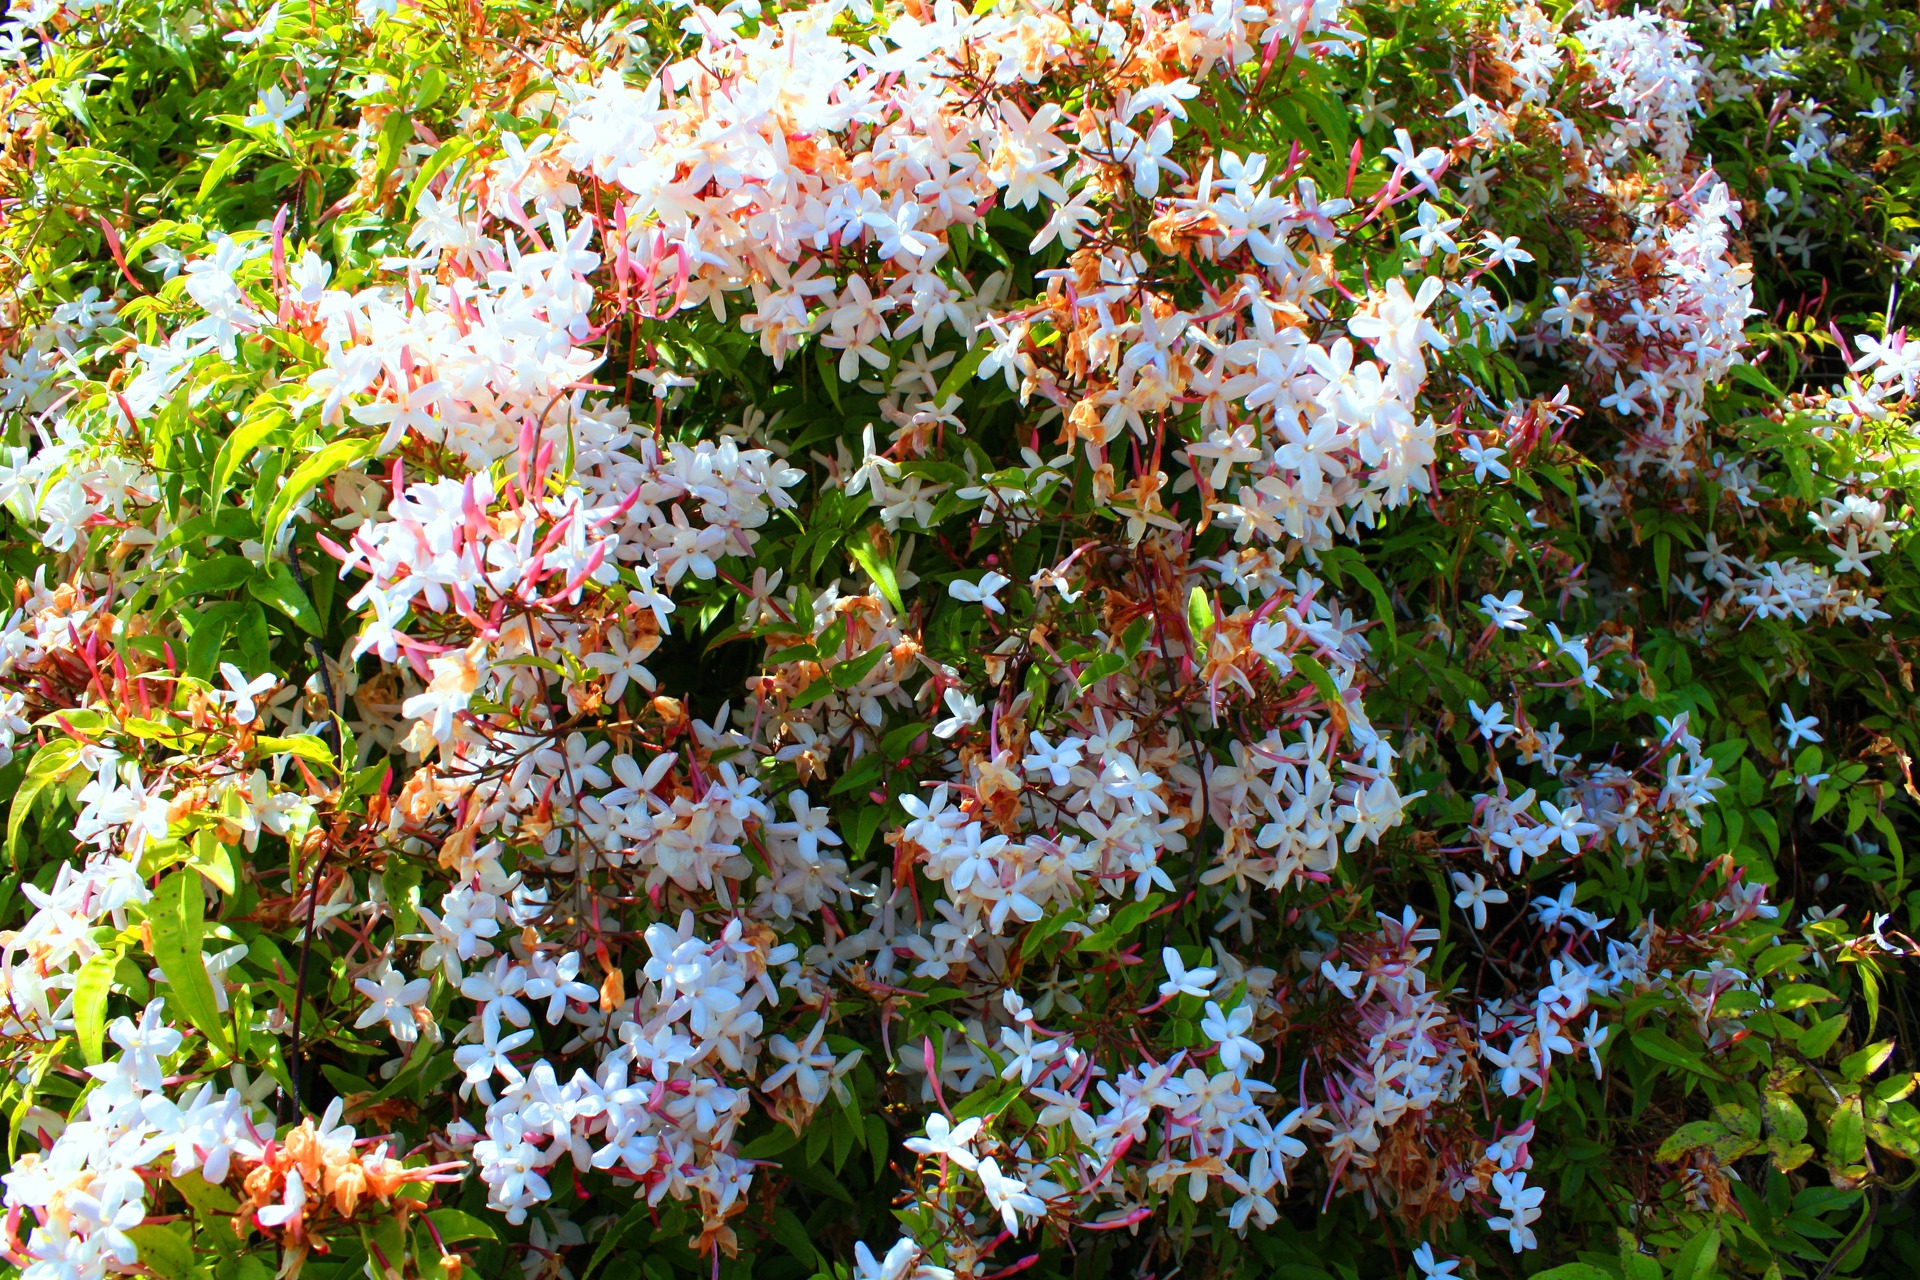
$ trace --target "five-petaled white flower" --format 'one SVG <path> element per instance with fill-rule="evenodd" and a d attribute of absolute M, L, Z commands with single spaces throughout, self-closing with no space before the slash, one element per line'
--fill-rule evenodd
<path fill-rule="evenodd" d="M 254 721 L 258 714 L 256 699 L 279 683 L 277 677 L 271 673 L 266 673 L 249 680 L 239 668 L 231 663 L 222 662 L 219 670 L 228 687 L 226 690 L 214 690 L 212 696 L 218 702 L 232 705 L 235 723 L 245 725 Z"/>
<path fill-rule="evenodd" d="M 1488 887 L 1484 874 L 1476 872 L 1470 877 L 1462 872 L 1453 872 L 1451 878 L 1458 891 L 1454 899 L 1455 905 L 1470 915 L 1475 929 L 1485 929 L 1487 921 L 1486 904 L 1502 904 L 1509 900 L 1508 895 L 1504 890 Z"/>
<path fill-rule="evenodd" d="M 926 1136 L 908 1139 L 902 1144 L 909 1150 L 922 1155 L 939 1157 L 970 1171 L 978 1168 L 979 1158 L 972 1150 L 970 1145 L 983 1129 L 983 1121 L 975 1116 L 955 1124 L 944 1114 L 937 1112 L 929 1116 L 926 1126 Z"/>
<path fill-rule="evenodd" d="M 1012 580 L 998 572 L 988 571 L 976 584 L 959 579 L 949 582 L 948 591 L 953 598 L 964 602 L 980 604 L 990 612 L 1004 614 L 1005 606 L 995 597 L 998 591 Z"/>
<path fill-rule="evenodd" d="M 1502 479 L 1510 478 L 1510 470 L 1499 460 L 1505 456 L 1504 448 L 1483 441 L 1481 437 L 1469 436 L 1466 443 L 1461 445 L 1458 451 L 1461 460 L 1473 467 L 1473 476 L 1475 483 L 1484 483 L 1490 474 Z"/>
<path fill-rule="evenodd" d="M 984 712 L 981 704 L 956 687 L 945 690 L 944 701 L 950 715 L 934 727 L 935 736 L 944 739 L 953 737 L 962 730 L 978 722 Z"/>
<path fill-rule="evenodd" d="M 366 978 L 357 979 L 354 984 L 356 990 L 372 1002 L 362 1011 L 355 1023 L 356 1029 L 366 1029 L 383 1020 L 387 1022 L 395 1039 L 403 1043 L 411 1043 L 418 1038 L 419 1027 L 415 1019 L 415 1009 L 423 1004 L 431 989 L 431 979 L 417 978 L 409 981 L 390 966 L 381 972 L 377 981 Z"/>
<path fill-rule="evenodd" d="M 1182 993 L 1205 999 L 1209 995 L 1218 975 L 1214 969 L 1202 967 L 1187 968 L 1174 947 L 1163 947 L 1162 959 L 1170 979 L 1159 984 L 1160 995 L 1169 998 Z"/>
<path fill-rule="evenodd" d="M 1518 237 L 1502 237 L 1492 231 L 1481 234 L 1481 242 L 1488 250 L 1487 268 L 1491 270 L 1506 265 L 1511 275 L 1517 264 L 1534 261 L 1534 255 L 1519 247 Z"/>
<path fill-rule="evenodd" d="M 1803 740 L 1812 743 L 1820 743 L 1824 741 L 1823 736 L 1816 730 L 1820 722 L 1817 717 L 1811 715 L 1801 718 L 1795 718 L 1789 705 L 1783 703 L 1780 708 L 1782 725 L 1788 732 L 1787 751 L 1792 751 Z"/>
<path fill-rule="evenodd" d="M 248 126 L 267 125 L 277 129 L 283 127 L 306 109 L 308 97 L 305 91 L 296 92 L 290 99 L 278 85 L 268 87 L 244 119 Z"/>
<path fill-rule="evenodd" d="M 1520 631 L 1526 630 L 1526 620 L 1534 615 L 1520 604 L 1522 593 L 1517 589 L 1509 592 L 1503 597 L 1488 593 L 1481 597 L 1479 609 L 1488 618 L 1490 626 L 1501 629 Z"/>
<path fill-rule="evenodd" d="M 297 1168 L 291 1168 L 287 1171 L 283 1199 L 278 1204 L 270 1204 L 256 1211 L 255 1218 L 259 1225 L 269 1228 L 289 1228 L 289 1234 L 298 1234 L 307 1200 L 305 1188 L 301 1174 Z"/>
<path fill-rule="evenodd" d="M 1423 1280 L 1441 1280 L 1454 1276 L 1460 1264 L 1457 1259 L 1437 1260 L 1431 1244 L 1422 1242 L 1413 1252 L 1413 1260 L 1420 1273 Z"/>
<path fill-rule="evenodd" d="M 1224 1012 L 1216 1001 L 1207 1001 L 1201 1025 L 1202 1032 L 1218 1046 L 1221 1065 L 1228 1071 L 1238 1072 L 1243 1065 L 1264 1060 L 1264 1050 L 1246 1035 L 1253 1025 L 1254 1011 L 1245 1004 L 1238 1005 L 1230 1012 Z"/>

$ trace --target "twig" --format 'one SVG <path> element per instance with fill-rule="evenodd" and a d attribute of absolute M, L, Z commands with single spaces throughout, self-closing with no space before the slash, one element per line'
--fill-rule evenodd
<path fill-rule="evenodd" d="M 331 731 L 333 739 L 331 745 L 337 755 L 343 742 L 337 721 L 341 713 L 331 676 L 329 663 L 317 637 L 309 637 L 308 644 L 317 664 L 325 693 L 328 709 L 334 720 L 324 727 L 323 731 Z M 297 551 L 290 541 L 287 552 L 288 561 L 300 591 L 312 602 L 312 594 L 297 556 Z"/>
<path fill-rule="evenodd" d="M 307 891 L 306 925 L 296 968 L 295 999 L 292 1014 L 291 1040 L 287 1059 L 290 1100 L 295 1113 L 301 1112 L 300 1081 L 303 1064 L 301 1049 L 301 1023 L 305 994 L 308 959 L 314 934 L 317 912 L 317 898 L 326 863 L 327 848 L 324 844 L 319 853 Z"/>

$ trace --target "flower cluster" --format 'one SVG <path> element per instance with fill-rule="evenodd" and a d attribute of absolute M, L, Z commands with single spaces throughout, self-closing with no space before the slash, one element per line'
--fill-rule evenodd
<path fill-rule="evenodd" d="M 1920 1157 L 1920 1118 L 1871 1029 L 1915 923 L 1900 836 L 1912 796 L 1913 423 L 1920 368 L 1896 316 L 1769 314 L 1791 195 L 1710 154 L 1737 112 L 1810 176 L 1840 174 L 1864 133 L 1798 85 L 1798 54 L 1732 9 L 1227 0 L 672 4 L 595 12 L 476 0 L 454 21 L 406 0 L 247 14 L 141 0 L 111 18 L 47 0 L 7 26 L 0 486 L 15 601 L 0 623 L 0 766 L 12 782 L 0 1038 L 16 1092 L 5 1255 L 30 1280 L 225 1273 L 256 1232 L 296 1269 L 584 1276 L 620 1247 L 719 1279 L 773 1249 L 842 1280 L 988 1280 L 1030 1268 L 1298 1265 L 1507 1274 L 1586 1244 L 1585 1222 L 1628 1224 L 1627 1274 L 1722 1247 L 1756 1275 L 1830 1236 L 1845 1263 L 1861 1195 Z M 87 109 L 92 59 L 164 60 L 176 39 L 208 68 L 191 173 L 142 173 L 122 202 L 94 189 L 114 141 Z M 1303 1213 L 1378 1222 L 1317 1259 L 1288 1253 Z M 1849 17 L 1860 59 L 1914 25 Z M 1840 879 L 1872 899 L 1863 923 L 1821 897 Z M 1864 119 L 1891 123 L 1912 107 L 1903 78 Z M 1891 133 L 1866 173 L 1907 163 Z"/>

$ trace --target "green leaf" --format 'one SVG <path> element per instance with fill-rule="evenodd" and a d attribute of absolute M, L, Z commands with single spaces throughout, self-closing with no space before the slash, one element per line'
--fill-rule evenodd
<path fill-rule="evenodd" d="M 197 1273 L 197 1254 L 191 1242 L 189 1225 L 183 1221 L 174 1223 L 139 1225 L 128 1229 L 126 1233 L 136 1246 L 140 1264 L 164 1280 L 187 1280 Z"/>
<path fill-rule="evenodd" d="M 1624 1280 L 1663 1280 L 1663 1273 L 1657 1260 L 1641 1252 L 1639 1244 L 1632 1234 L 1624 1229 L 1617 1229 L 1620 1261 Z"/>
<path fill-rule="evenodd" d="M 1203 644 L 1207 634 L 1215 624 L 1215 615 L 1205 592 L 1197 585 L 1191 590 L 1187 604 L 1187 621 L 1190 635 L 1196 646 Z"/>
<path fill-rule="evenodd" d="M 407 215 L 411 216 L 421 196 L 426 193 L 433 179 L 450 164 L 469 154 L 478 143 L 474 138 L 458 136 L 449 139 L 421 164 L 409 191 L 406 206 Z"/>
<path fill-rule="evenodd" d="M 1081 691 L 1089 690 L 1101 680 L 1117 673 L 1125 668 L 1128 660 L 1123 654 L 1115 652 L 1106 652 L 1098 655 L 1078 676 L 1078 684 Z"/>
<path fill-rule="evenodd" d="M 1852 1166 L 1860 1163 L 1865 1154 L 1865 1126 L 1861 1101 L 1857 1095 L 1843 1099 L 1828 1121 L 1827 1132 L 1828 1159 L 1830 1164 L 1838 1166 Z"/>
<path fill-rule="evenodd" d="M 124 953 L 116 949 L 97 953 L 86 961 L 76 976 L 73 991 L 73 1013 L 77 1038 L 86 1061 L 92 1066 L 104 1061 L 105 1013 L 114 973 Z"/>
<path fill-rule="evenodd" d="M 879 1115 L 867 1114 L 864 1119 L 866 1134 L 866 1144 L 872 1161 L 872 1174 L 875 1184 L 879 1184 L 885 1173 L 889 1146 L 889 1133 L 885 1122 Z"/>
<path fill-rule="evenodd" d="M 1803 1113 L 1791 1097 L 1783 1093 L 1773 1092 L 1766 1096 L 1766 1121 L 1769 1132 L 1788 1143 L 1798 1143 L 1806 1136 L 1807 1122 Z"/>
<path fill-rule="evenodd" d="M 1817 1057 L 1828 1051 L 1837 1040 L 1849 1021 L 1848 1015 L 1843 1012 L 1809 1027 L 1800 1034 L 1797 1047 L 1801 1053 L 1810 1057 Z"/>
<path fill-rule="evenodd" d="M 1126 904 L 1091 934 L 1082 938 L 1074 950 L 1095 953 L 1111 950 L 1132 933 L 1158 910 L 1165 897 L 1163 893 L 1153 892 L 1146 899 Z"/>
<path fill-rule="evenodd" d="M 267 441 L 290 425 L 290 421 L 284 409 L 275 403 L 270 402 L 257 412 L 252 408 L 235 430 L 222 443 L 214 462 L 208 487 L 206 507 L 210 510 L 218 510 L 236 471 Z"/>
<path fill-rule="evenodd" d="M 336 771 L 340 766 L 331 749 L 324 740 L 316 735 L 303 733 L 286 737 L 264 736 L 257 737 L 254 741 L 256 749 L 271 755 L 293 755 Z"/>
<path fill-rule="evenodd" d="M 411 133 L 412 120 L 405 110 L 393 110 L 382 123 L 379 142 L 376 152 L 375 173 L 377 178 L 382 179 L 393 169 Z"/>
<path fill-rule="evenodd" d="M 1840 1072 L 1845 1080 L 1856 1083 L 1866 1080 L 1881 1068 L 1891 1056 L 1895 1047 L 1895 1041 L 1887 1040 L 1869 1046 L 1842 1059 L 1840 1066 Z"/>
<path fill-rule="evenodd" d="M 1761 1125 L 1760 1117 L 1750 1109 L 1737 1103 L 1728 1103 L 1715 1106 L 1713 1110 L 1714 1119 L 1732 1133 L 1747 1137 L 1758 1137 Z"/>
<path fill-rule="evenodd" d="M 943 405 L 951 398 L 959 393 L 968 380 L 974 376 L 992 347 L 991 343 L 982 341 L 974 344 L 948 372 L 941 382 L 934 400 L 934 405 Z"/>
<path fill-rule="evenodd" d="M 882 762 L 878 757 L 869 754 L 846 771 L 829 790 L 829 796 L 845 794 L 863 788 L 875 787 L 881 778 Z"/>
<path fill-rule="evenodd" d="M 1719 1230 L 1709 1227 L 1696 1234 L 1675 1256 L 1671 1264 L 1671 1280 L 1707 1280 L 1714 1272 L 1721 1238 Z"/>
<path fill-rule="evenodd" d="M 185 864 L 210 880 L 226 894 L 233 895 L 237 886 L 237 874 L 231 853 L 210 828 L 204 828 L 194 833 L 191 845 L 191 853 Z"/>
<path fill-rule="evenodd" d="M 259 567 L 258 572 L 247 580 L 247 589 L 255 598 L 279 611 L 310 635 L 321 636 L 324 624 L 313 604 L 285 564 L 275 561 Z"/>
<path fill-rule="evenodd" d="M 1868 1127 L 1869 1136 L 1877 1144 L 1902 1156 L 1910 1161 L 1920 1159 L 1920 1111 L 1906 1101 L 1891 1103 L 1884 1121 L 1870 1123 Z"/>
<path fill-rule="evenodd" d="M 273 500 L 262 526 L 262 542 L 269 548 L 277 545 L 281 529 L 297 504 L 324 481 L 335 474 L 372 456 L 379 442 L 375 437 L 336 440 L 325 446 L 299 465 Z"/>
<path fill-rule="evenodd" d="M 160 608 L 165 609 L 176 603 L 224 594 L 245 585 L 254 574 L 255 564 L 240 555 L 223 554 L 194 563 L 167 585 L 160 597 Z"/>
<path fill-rule="evenodd" d="M 1695 1121 L 1684 1124 L 1664 1141 L 1656 1152 L 1656 1161 L 1670 1162 L 1690 1151 L 1713 1143 L 1726 1137 L 1728 1132 L 1723 1125 L 1712 1121 Z"/>
<path fill-rule="evenodd" d="M 194 731 L 184 724 L 163 722 L 130 715 L 122 724 L 122 729 L 127 735 L 140 740 L 176 744 Z"/>
<path fill-rule="evenodd" d="M 891 651 L 889 647 L 883 645 L 863 655 L 834 665 L 827 673 L 834 687 L 843 690 L 850 689 L 859 684 Z"/>
<path fill-rule="evenodd" d="M 241 137 L 232 140 L 216 155 L 202 179 L 196 199 L 204 202 L 210 193 L 230 171 L 234 169 L 257 144 L 253 138 Z"/>
<path fill-rule="evenodd" d="M 199 872 L 189 869 L 175 872 L 161 881 L 148 908 L 153 957 L 169 985 L 167 1000 L 169 1008 L 181 1015 L 223 1050 L 227 1048 L 226 1030 L 217 1007 L 213 986 L 203 960 L 204 935 L 203 900 Z"/>
<path fill-rule="evenodd" d="M 810 706 L 836 691 L 834 683 L 829 677 L 824 675 L 811 683 L 789 702 L 789 710 L 798 710 Z"/>
<path fill-rule="evenodd" d="M 1326 90 L 1295 93 L 1294 100 L 1304 107 L 1307 116 L 1320 131 L 1324 140 L 1337 154 L 1344 153 L 1352 141 L 1349 117 L 1344 103 Z"/>
<path fill-rule="evenodd" d="M 232 1213 L 238 1208 L 239 1202 L 236 1196 L 223 1186 L 208 1183 L 199 1172 L 190 1172 L 172 1179 L 173 1185 L 187 1201 L 204 1214 L 211 1215 Z"/>
<path fill-rule="evenodd" d="M 763 1160 L 779 1155 L 789 1150 L 798 1143 L 798 1135 L 785 1125 L 777 1125 L 768 1132 L 747 1142 L 741 1149 L 741 1156 L 746 1159 Z"/>
<path fill-rule="evenodd" d="M 1769 1152 L 1773 1167 L 1783 1173 L 1789 1172 L 1800 1167 L 1812 1159 L 1815 1153 L 1811 1145 L 1804 1143 L 1789 1143 L 1782 1141 L 1769 1142 Z"/>
<path fill-rule="evenodd" d="M 1328 707 L 1341 706 L 1343 702 L 1340 692 L 1327 670 L 1314 655 L 1301 651 L 1291 655 L 1296 670 L 1307 676 Z"/>
<path fill-rule="evenodd" d="M 847 542 L 848 553 L 854 561 L 870 578 L 897 615 L 904 615 L 906 611 L 894 567 L 890 559 L 880 556 L 868 532 L 862 530 Z"/>
<path fill-rule="evenodd" d="M 836 413 L 843 413 L 836 360 L 832 352 L 823 346 L 815 346 L 815 360 L 819 376 Z"/>
<path fill-rule="evenodd" d="M 1367 590 L 1374 603 L 1376 617 L 1384 628 L 1390 641 L 1397 642 L 1398 638 L 1395 614 L 1390 595 L 1380 577 L 1368 566 L 1355 557 L 1341 563 L 1341 572 L 1355 579 Z"/>
<path fill-rule="evenodd" d="M 414 112 L 423 112 L 439 99 L 447 88 L 448 78 L 445 72 L 434 66 L 428 66 L 420 75 L 413 91 L 410 108 Z"/>
<path fill-rule="evenodd" d="M 426 1215 L 443 1241 L 452 1242 L 476 1239 L 497 1240 L 498 1235 L 495 1229 L 485 1221 L 458 1209 L 445 1208 L 431 1211 Z"/>
<path fill-rule="evenodd" d="M 65 708 L 52 712 L 36 721 L 36 725 L 58 727 L 69 734 L 76 733 L 94 738 L 114 730 L 116 722 L 103 711 L 91 708 Z"/>
<path fill-rule="evenodd" d="M 7 854 L 13 866 L 19 868 L 19 838 L 34 801 L 40 792 L 65 777 L 77 762 L 80 744 L 72 739 L 63 737 L 49 742 L 36 752 L 13 799 L 9 815 L 7 835 Z"/>
<path fill-rule="evenodd" d="M 182 615 L 181 621 L 193 627 L 187 645 L 185 674 L 201 679 L 210 679 L 229 631 L 237 621 L 239 607 L 234 601 L 220 601 L 208 605 L 195 613 Z"/>
<path fill-rule="evenodd" d="M 652 1210 L 645 1200 L 640 1200 L 606 1230 L 585 1268 L 580 1273 L 580 1280 L 588 1280 L 631 1228 L 651 1215 Z"/>
<path fill-rule="evenodd" d="M 927 725 L 917 722 L 899 726 L 889 731 L 883 738 L 881 744 L 881 753 L 890 761 L 904 758 L 921 736 L 928 732 Z"/>
<path fill-rule="evenodd" d="M 1650 1028 L 1642 1028 L 1632 1032 L 1631 1042 L 1644 1056 L 1703 1075 L 1718 1075 L 1704 1063 L 1700 1055 L 1684 1048 L 1671 1038 Z"/>
<path fill-rule="evenodd" d="M 886 805 L 866 804 L 859 807 L 842 822 L 842 830 L 848 843 L 848 848 L 858 857 L 863 857 L 870 846 L 874 836 L 888 815 Z"/>
<path fill-rule="evenodd" d="M 782 1207 L 775 1210 L 771 1224 L 772 1234 L 791 1256 L 824 1272 L 827 1268 L 827 1260 L 797 1216 L 789 1209 Z"/>
<path fill-rule="evenodd" d="M 1562 1264 L 1546 1270 L 1533 1273 L 1528 1280 L 1614 1280 L 1605 1270 L 1595 1265 L 1583 1262 L 1572 1262 Z"/>
<path fill-rule="evenodd" d="M 390 911 L 394 917 L 396 933 L 404 935 L 416 931 L 418 923 L 419 888 L 424 877 L 420 865 L 390 855 L 382 875 L 383 891 Z"/>
<path fill-rule="evenodd" d="M 1811 983 L 1789 983 L 1774 992 L 1774 1008 L 1781 1013 L 1788 1013 L 1789 1009 L 1796 1009 L 1827 1000 L 1839 1000 L 1839 996 L 1821 986 L 1815 986 Z"/>

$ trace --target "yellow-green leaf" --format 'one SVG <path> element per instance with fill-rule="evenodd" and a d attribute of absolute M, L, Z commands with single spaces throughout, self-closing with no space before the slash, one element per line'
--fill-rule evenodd
<path fill-rule="evenodd" d="M 139 1264 L 164 1280 L 188 1280 L 196 1274 L 196 1254 L 190 1240 L 188 1224 L 182 1222 L 140 1225 L 128 1229 L 127 1234 L 137 1248 Z"/>
<path fill-rule="evenodd" d="M 1694 1149 L 1712 1144 L 1727 1137 L 1727 1129 L 1717 1122 L 1701 1120 L 1684 1124 L 1664 1141 L 1656 1152 L 1656 1159 L 1663 1162 L 1672 1161 Z"/>
<path fill-rule="evenodd" d="M 270 755 L 289 754 L 337 770 L 337 762 L 332 751 L 324 739 L 312 734 L 296 734 L 288 737 L 261 736 L 255 739 L 255 748 Z"/>
<path fill-rule="evenodd" d="M 285 564 L 274 562 L 261 567 L 246 583 L 250 594 L 284 614 L 310 635 L 319 636 L 323 629 L 322 620 L 307 594 L 300 586 Z"/>
<path fill-rule="evenodd" d="M 1187 618 L 1190 635 L 1196 645 L 1203 644 L 1206 636 L 1215 624 L 1215 616 L 1209 600 L 1203 589 L 1197 585 L 1191 590 L 1187 604 Z"/>
<path fill-rule="evenodd" d="M 63 737 L 47 743 L 36 752 L 14 797 L 9 814 L 6 845 L 9 858 L 15 867 L 19 865 L 19 838 L 34 801 L 42 790 L 65 777 L 77 762 L 80 744 L 72 739 Z"/>
<path fill-rule="evenodd" d="M 203 960 L 204 906 L 199 871 L 188 869 L 175 872 L 162 880 L 151 901 L 149 919 L 153 956 L 168 984 L 167 1004 L 172 1011 L 183 1016 L 223 1050 L 227 1046 L 226 1031 L 217 1007 L 213 985 Z"/>
<path fill-rule="evenodd" d="M 1821 987 L 1810 984 L 1789 984 L 1778 989 L 1773 996 L 1773 1008 L 1780 1012 L 1786 1012 L 1819 1002 L 1838 999 L 1833 993 Z"/>
<path fill-rule="evenodd" d="M 76 1034 L 85 1059 L 90 1065 L 102 1062 L 104 1055 L 105 1011 L 114 973 L 123 953 L 118 949 L 98 952 L 86 961 L 76 976 L 73 992 L 73 1005 Z"/>
<path fill-rule="evenodd" d="M 223 442 L 216 457 L 208 490 L 208 506 L 210 510 L 218 508 L 233 476 L 249 457 L 274 435 L 288 426 L 289 420 L 282 406 L 270 401 L 263 406 L 250 406 L 249 413 Z"/>
<path fill-rule="evenodd" d="M 891 560 L 881 555 L 875 547 L 869 534 L 863 530 L 848 542 L 848 554 L 870 578 L 897 615 L 904 614 L 905 608 L 898 584 L 898 580 Z"/>
<path fill-rule="evenodd" d="M 211 829 L 204 828 L 194 833 L 187 865 L 208 878 L 225 894 L 232 895 L 237 887 L 236 871 L 230 852 Z"/>
<path fill-rule="evenodd" d="M 275 497 L 262 527 L 264 546 L 277 546 L 280 531 L 297 504 L 329 477 L 372 456 L 380 441 L 372 438 L 334 440 L 302 462 Z"/>
<path fill-rule="evenodd" d="M 1843 1099 L 1828 1121 L 1828 1162 L 1836 1166 L 1851 1166 L 1859 1163 L 1865 1155 L 1865 1126 L 1860 1097 L 1854 1096 Z"/>
<path fill-rule="evenodd" d="M 1831 1048 L 1845 1028 L 1849 1020 L 1847 1015 L 1843 1012 L 1811 1026 L 1799 1035 L 1798 1050 L 1808 1057 L 1818 1057 Z"/>

